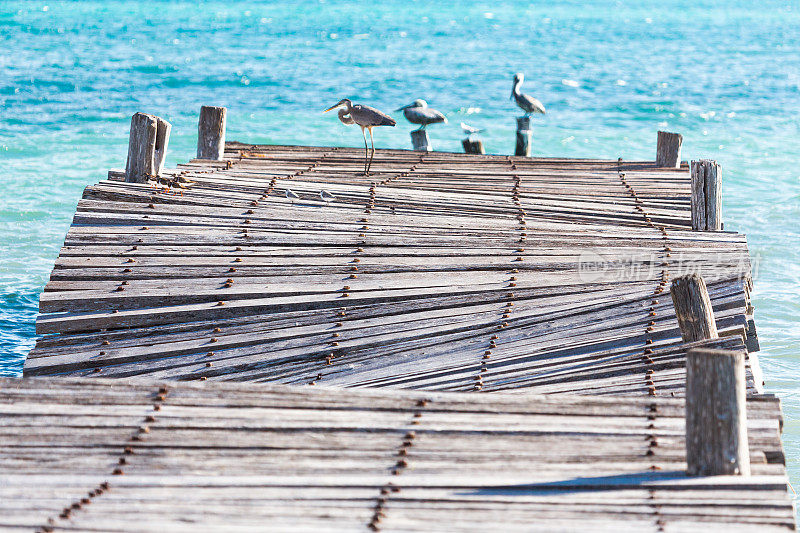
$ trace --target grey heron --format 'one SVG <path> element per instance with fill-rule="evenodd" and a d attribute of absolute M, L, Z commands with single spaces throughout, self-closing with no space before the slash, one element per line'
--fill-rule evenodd
<path fill-rule="evenodd" d="M 447 123 L 447 119 L 444 114 L 434 109 L 429 108 L 426 100 L 418 99 L 411 103 L 396 110 L 397 112 L 402 110 L 406 119 L 413 124 L 421 125 L 420 130 L 426 129 L 426 125 L 438 123 Z"/>
<path fill-rule="evenodd" d="M 519 107 L 525 112 L 526 116 L 535 113 L 545 114 L 545 107 L 539 100 L 529 95 L 521 93 L 521 87 L 524 80 L 524 74 L 518 72 L 514 77 L 511 99 L 514 99 Z"/>
<path fill-rule="evenodd" d="M 293 204 L 295 200 L 299 199 L 300 197 L 290 189 L 286 188 L 285 194 L 286 198 L 291 200 L 292 204 Z"/>
<path fill-rule="evenodd" d="M 324 111 L 324 113 L 343 105 L 343 109 L 339 110 L 338 115 L 341 122 L 347 125 L 352 124 L 356 124 L 360 126 L 365 144 L 365 169 L 364 174 L 369 176 L 369 171 L 374 153 L 374 141 L 372 128 L 378 126 L 396 126 L 396 121 L 384 113 L 374 108 L 359 104 L 354 104 L 346 97 Z M 372 153 L 370 156 L 365 132 L 368 128 L 372 147 Z"/>

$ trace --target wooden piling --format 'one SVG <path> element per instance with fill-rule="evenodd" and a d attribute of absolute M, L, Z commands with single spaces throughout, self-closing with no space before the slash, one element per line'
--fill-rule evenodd
<path fill-rule="evenodd" d="M 198 132 L 197 159 L 222 160 L 224 155 L 225 140 L 226 134 L 226 117 L 227 111 L 225 107 L 202 106 L 198 123 Z"/>
<path fill-rule="evenodd" d="M 696 274 L 688 274 L 674 279 L 671 286 L 671 294 L 683 341 L 690 342 L 708 339 L 718 339 L 718 334 L 708 290 L 702 277 Z"/>
<path fill-rule="evenodd" d="M 485 154 L 483 144 L 481 140 L 473 140 L 468 138 L 462 140 L 462 145 L 466 154 Z"/>
<path fill-rule="evenodd" d="M 687 474 L 694 476 L 731 475 L 750 475 L 749 450 L 747 432 L 744 352 L 698 348 L 688 350 L 686 382 L 686 438 Z"/>
<path fill-rule="evenodd" d="M 410 132 L 413 150 L 418 151 L 423 151 L 427 152 L 432 151 L 432 149 L 428 135 L 426 130 L 422 129 L 418 129 Z"/>
<path fill-rule="evenodd" d="M 712 160 L 691 161 L 691 207 L 692 229 L 696 231 L 718 231 L 722 230 L 721 209 L 721 184 L 722 174 L 720 166 Z"/>
<path fill-rule="evenodd" d="M 128 156 L 126 165 L 125 178 L 127 182 L 144 183 L 149 179 L 160 176 L 166 155 L 171 127 L 170 123 L 158 117 L 143 113 L 136 113 L 132 116 L 130 131 Z"/>
<path fill-rule="evenodd" d="M 663 131 L 659 131 L 657 135 L 657 142 L 656 165 L 661 167 L 680 168 L 680 162 L 682 139 L 682 135 Z"/>
<path fill-rule="evenodd" d="M 530 157 L 532 144 L 532 132 L 530 128 L 530 116 L 517 117 L 516 147 L 515 150 L 515 156 L 523 156 Z"/>

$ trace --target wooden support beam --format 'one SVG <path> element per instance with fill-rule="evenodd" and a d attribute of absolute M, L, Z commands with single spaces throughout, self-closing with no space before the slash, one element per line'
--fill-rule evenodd
<path fill-rule="evenodd" d="M 127 182 L 144 183 L 149 179 L 160 176 L 165 160 L 171 128 L 171 124 L 159 117 L 143 113 L 137 113 L 132 116 L 130 131 L 128 156 L 126 165 L 125 178 Z"/>
<path fill-rule="evenodd" d="M 680 162 L 682 139 L 682 135 L 675 133 L 660 131 L 658 133 L 657 142 L 656 165 L 660 167 L 680 168 Z"/>
<path fill-rule="evenodd" d="M 721 184 L 722 174 L 720 166 L 712 160 L 691 161 L 691 186 L 692 190 L 691 203 L 692 229 L 696 231 L 718 231 L 722 230 L 721 211 Z"/>
<path fill-rule="evenodd" d="M 474 140 L 467 138 L 462 140 L 462 145 L 466 154 L 485 154 L 483 144 L 481 140 Z"/>
<path fill-rule="evenodd" d="M 517 126 L 516 139 L 515 156 L 523 156 L 530 157 L 532 146 L 532 132 L 530 128 L 530 116 L 517 117 Z"/>
<path fill-rule="evenodd" d="M 433 150 L 432 149 L 428 135 L 426 130 L 422 129 L 418 129 L 410 132 L 413 150 L 418 151 L 424 151 L 428 152 Z"/>
<path fill-rule="evenodd" d="M 224 155 L 226 131 L 226 117 L 227 111 L 225 107 L 202 106 L 198 124 L 198 132 L 197 159 L 222 160 Z"/>
<path fill-rule="evenodd" d="M 671 286 L 671 294 L 683 341 L 688 342 L 719 338 L 710 299 L 706 285 L 702 277 L 696 274 L 688 274 L 674 279 Z"/>
<path fill-rule="evenodd" d="M 694 476 L 731 475 L 750 475 L 749 449 L 747 433 L 744 352 L 698 348 L 688 350 L 687 359 L 686 390 L 686 436 L 687 474 Z"/>

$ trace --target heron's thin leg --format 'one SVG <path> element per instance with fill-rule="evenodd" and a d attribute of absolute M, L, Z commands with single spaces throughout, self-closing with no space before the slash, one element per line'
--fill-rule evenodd
<path fill-rule="evenodd" d="M 370 127 L 369 129 L 370 133 L 371 151 L 370 160 L 369 158 L 368 173 L 371 168 L 371 166 L 372 162 L 374 158 L 375 149 L 374 148 L 374 141 L 372 128 Z"/>
<path fill-rule="evenodd" d="M 367 167 L 368 155 L 369 151 L 364 127 L 362 127 L 362 136 L 364 137 L 365 147 L 365 167 L 364 176 L 368 175 L 368 165 Z"/>

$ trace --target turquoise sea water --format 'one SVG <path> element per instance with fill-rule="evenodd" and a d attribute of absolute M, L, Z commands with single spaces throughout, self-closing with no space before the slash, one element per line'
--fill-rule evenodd
<path fill-rule="evenodd" d="M 344 96 L 389 111 L 420 97 L 447 114 L 451 123 L 429 128 L 436 149 L 461 151 L 459 121 L 488 129 L 482 136 L 488 152 L 511 153 L 517 111 L 509 99 L 513 72 L 526 72 L 526 90 L 546 103 L 548 115 L 536 118 L 534 148 L 536 155 L 653 159 L 658 128 L 684 134 L 684 159 L 716 158 L 724 167 L 724 217 L 726 228 L 746 232 L 757 267 L 754 304 L 767 388 L 783 397 L 786 417 L 785 442 L 793 484 L 800 482 L 800 191 L 800 5 L 795 2 L 722 2 L 669 0 L 624 2 L 429 2 L 388 0 L 365 7 L 337 1 L 258 4 L 251 2 L 25 2 L 2 0 L 0 8 L 0 375 L 16 375 L 35 339 L 34 326 L 38 300 L 84 187 L 105 177 L 107 169 L 124 166 L 130 115 L 138 110 L 161 115 L 173 123 L 169 166 L 194 156 L 197 113 L 201 104 L 228 106 L 228 138 L 247 142 L 360 146 L 361 133 L 320 112 Z M 398 128 L 376 130 L 376 147 L 408 147 L 408 126 L 400 119 Z"/>

